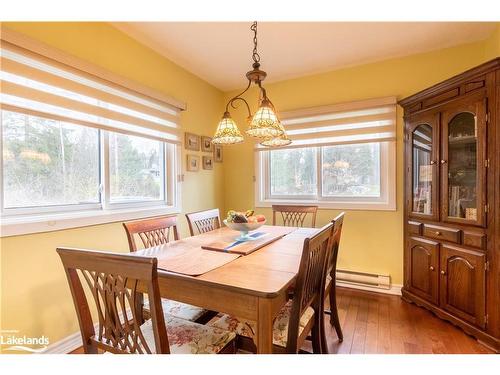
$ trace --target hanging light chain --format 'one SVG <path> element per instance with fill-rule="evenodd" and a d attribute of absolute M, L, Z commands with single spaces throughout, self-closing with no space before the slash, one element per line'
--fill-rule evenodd
<path fill-rule="evenodd" d="M 257 51 L 257 21 L 254 21 L 250 29 L 254 32 L 254 36 L 253 40 L 254 46 L 252 57 L 252 58 L 255 63 L 259 63 L 260 61 L 260 56 Z"/>

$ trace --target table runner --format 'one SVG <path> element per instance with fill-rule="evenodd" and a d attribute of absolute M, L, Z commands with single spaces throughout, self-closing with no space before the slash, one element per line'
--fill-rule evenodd
<path fill-rule="evenodd" d="M 280 227 L 264 226 L 250 233 L 255 239 L 250 241 L 239 241 L 235 239 L 240 236 L 238 231 L 228 231 L 227 234 L 218 237 L 216 241 L 204 244 L 201 246 L 203 249 L 244 255 L 248 255 L 265 246 L 282 238 L 297 229 L 293 227 Z"/>

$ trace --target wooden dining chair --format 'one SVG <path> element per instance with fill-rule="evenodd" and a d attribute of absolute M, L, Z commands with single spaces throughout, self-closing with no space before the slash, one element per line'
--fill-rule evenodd
<path fill-rule="evenodd" d="M 161 217 L 132 221 L 123 223 L 127 235 L 130 251 L 133 252 L 137 250 L 136 235 L 141 240 L 144 247 L 145 248 L 156 246 L 170 242 L 172 240 L 178 240 L 179 238 L 177 226 L 177 216 L 168 216 L 166 217 Z"/>
<path fill-rule="evenodd" d="M 313 236 L 305 239 L 298 273 L 296 281 L 293 299 L 288 301 L 278 314 L 273 323 L 273 351 L 277 353 L 298 353 L 307 337 L 311 336 L 314 353 L 323 353 L 321 338 L 321 317 L 323 313 L 326 272 L 326 262 L 333 230 L 333 223 L 328 223 Z M 256 323 L 251 321 L 227 315 L 224 315 L 208 324 L 221 329 L 228 330 L 251 339 L 256 331 Z"/>
<path fill-rule="evenodd" d="M 123 223 L 127 235 L 130 252 L 135 252 L 138 248 L 136 239 L 140 239 L 145 248 L 162 245 L 174 240 L 179 240 L 176 216 L 168 216 L 128 222 Z M 176 301 L 162 298 L 162 303 L 163 311 L 171 315 L 184 319 L 201 323 L 205 323 L 215 316 L 217 313 L 195 306 Z M 143 304 L 139 297 L 137 303 L 142 304 L 143 311 L 147 316 L 148 308 L 147 302 Z"/>
<path fill-rule="evenodd" d="M 62 261 L 68 280 L 76 311 L 81 333 L 84 352 L 88 354 L 96 354 L 103 351 L 118 354 L 156 354 L 235 353 L 235 333 L 233 333 L 166 315 L 162 312 L 157 272 L 157 258 L 143 257 L 79 249 L 58 248 L 57 251 Z M 135 300 L 140 293 L 146 293 L 149 299 L 151 318 L 142 324 L 142 315 L 135 308 Z M 90 298 L 93 302 L 97 317 L 97 323 L 93 320 L 89 303 Z M 81 280 L 84 280 L 91 292 L 86 294 Z"/>
<path fill-rule="evenodd" d="M 339 320 L 337 303 L 336 298 L 336 283 L 337 261 L 344 217 L 345 213 L 343 212 L 332 220 L 333 227 L 332 238 L 330 244 L 329 252 L 327 260 L 327 268 L 325 286 L 325 298 L 329 296 L 329 302 L 330 310 L 323 311 L 330 316 L 330 324 L 334 327 L 340 343 L 343 341 L 343 334 Z M 324 326 L 324 319 L 322 319 L 321 327 L 322 340 L 322 344 L 327 351 L 326 340 L 326 334 Z"/>
<path fill-rule="evenodd" d="M 318 206 L 285 205 L 272 205 L 273 215 L 273 225 L 277 225 L 277 213 L 281 213 L 282 223 L 283 226 L 303 227 L 306 218 L 308 214 L 311 214 L 311 227 L 315 227 Z"/>
<path fill-rule="evenodd" d="M 188 223 L 191 236 L 208 232 L 217 229 L 221 227 L 221 223 L 219 209 L 216 208 L 208 210 L 195 212 L 186 214 L 186 218 Z"/>

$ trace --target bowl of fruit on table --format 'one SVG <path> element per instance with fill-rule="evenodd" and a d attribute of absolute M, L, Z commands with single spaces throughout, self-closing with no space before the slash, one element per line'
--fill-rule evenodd
<path fill-rule="evenodd" d="M 232 229 L 240 232 L 240 236 L 235 240 L 240 241 L 248 241 L 253 240 L 258 238 L 249 234 L 250 231 L 254 231 L 262 226 L 266 223 L 266 219 L 264 215 L 254 215 L 254 210 L 249 210 L 245 212 L 237 212 L 233 210 L 229 210 L 227 216 L 227 218 L 223 221 L 225 225 Z"/>

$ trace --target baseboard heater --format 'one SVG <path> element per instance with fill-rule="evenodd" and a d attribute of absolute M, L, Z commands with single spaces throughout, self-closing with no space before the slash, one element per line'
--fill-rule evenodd
<path fill-rule="evenodd" d="M 338 284 L 343 284 L 341 283 L 348 284 L 369 287 L 383 289 L 391 289 L 391 281 L 389 275 L 382 275 L 366 273 L 352 271 L 342 270 L 337 270 L 336 276 Z"/>

